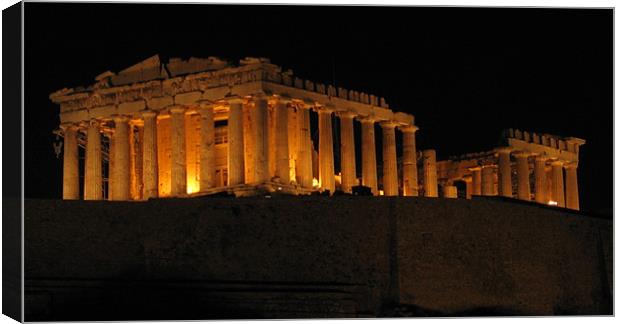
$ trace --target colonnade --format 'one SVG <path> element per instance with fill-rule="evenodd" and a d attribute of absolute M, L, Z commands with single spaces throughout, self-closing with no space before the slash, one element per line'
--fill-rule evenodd
<path fill-rule="evenodd" d="M 227 182 L 229 187 L 274 182 L 309 189 L 313 189 L 312 144 L 310 126 L 310 109 L 318 113 L 319 146 L 319 189 L 333 193 L 336 189 L 332 119 L 334 115 L 340 119 L 341 190 L 351 193 L 353 186 L 357 185 L 353 120 L 360 120 L 362 127 L 362 184 L 369 187 L 374 194 L 379 194 L 375 145 L 375 123 L 381 125 L 383 140 L 383 194 L 390 196 L 400 195 L 396 151 L 396 128 L 403 133 L 402 182 L 404 196 L 418 196 L 418 182 L 415 138 L 416 126 L 362 116 L 350 110 L 344 111 L 317 105 L 309 105 L 286 98 L 257 95 L 250 98 L 229 98 L 219 103 L 199 102 L 190 107 L 175 105 L 161 111 L 145 110 L 137 116 L 116 115 L 104 121 L 94 119 L 84 124 L 66 124 L 61 126 L 64 132 L 63 199 L 79 199 L 78 130 L 86 133 L 86 153 L 83 196 L 85 200 L 99 200 L 104 199 L 101 137 L 103 133 L 110 138 L 108 198 L 114 200 L 148 199 L 161 196 L 158 159 L 158 118 L 170 118 L 170 196 L 181 196 L 188 193 L 186 149 L 186 131 L 185 114 L 199 114 L 199 125 L 198 139 L 199 191 L 203 192 L 216 186 L 214 136 L 214 108 L 216 104 L 228 106 Z M 134 145 L 133 127 L 139 127 L 139 151 Z M 130 169 L 140 162 L 140 177 L 133 178 Z M 246 154 L 249 147 L 252 154 Z"/>
<path fill-rule="evenodd" d="M 497 158 L 496 163 L 489 161 L 468 169 L 471 173 L 470 181 L 466 179 L 467 191 L 472 195 L 492 196 L 497 195 L 529 201 L 533 200 L 542 204 L 547 204 L 579 210 L 579 202 L 577 172 L 578 163 L 574 161 L 564 161 L 556 158 L 524 151 L 512 150 L 507 147 L 496 149 Z M 516 194 L 513 190 L 513 170 L 516 170 Z M 530 179 L 533 173 L 533 194 Z M 497 187 L 495 183 L 495 177 L 497 173 Z M 514 164 L 510 159 L 514 157 Z"/>

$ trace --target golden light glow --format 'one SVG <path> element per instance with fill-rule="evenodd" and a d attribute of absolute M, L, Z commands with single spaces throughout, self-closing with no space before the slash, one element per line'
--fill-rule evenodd
<path fill-rule="evenodd" d="M 188 181 L 187 184 L 187 193 L 190 194 L 194 193 L 199 191 L 199 185 L 198 181 L 194 180 L 192 181 Z"/>
<path fill-rule="evenodd" d="M 548 202 L 548 205 L 556 206 L 559 204 L 555 201 L 551 200 Z"/>
<path fill-rule="evenodd" d="M 318 180 L 319 179 L 313 178 L 312 182 L 313 188 L 318 188 L 320 184 Z"/>
<path fill-rule="evenodd" d="M 384 195 L 384 191 L 383 190 L 379 190 L 379 195 L 382 196 Z"/>

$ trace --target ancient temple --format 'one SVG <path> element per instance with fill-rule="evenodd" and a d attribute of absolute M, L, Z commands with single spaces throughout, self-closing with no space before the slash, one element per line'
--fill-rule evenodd
<path fill-rule="evenodd" d="M 96 82 L 90 86 L 59 90 L 50 95 L 50 99 L 60 106 L 60 129 L 56 132 L 63 137 L 63 199 L 107 200 L 143 200 L 156 197 L 177 197 L 228 192 L 237 196 L 250 195 L 266 191 L 279 191 L 292 194 L 307 194 L 317 190 L 351 192 L 353 187 L 359 184 L 369 187 L 374 194 L 416 196 L 418 187 L 414 116 L 390 110 L 384 99 L 373 95 L 301 79 L 262 58 L 245 58 L 236 64 L 213 57 L 184 60 L 174 58 L 163 64 L 157 55 L 117 73 L 105 72 L 95 78 Z M 361 123 L 362 177 L 358 179 L 355 158 L 354 121 Z M 378 179 L 375 142 L 375 124 L 381 125 L 383 144 L 382 178 Z M 340 174 L 335 174 L 334 157 L 334 136 L 340 136 Z M 318 118 L 318 150 L 314 149 L 311 133 L 311 113 Z M 398 171 L 395 134 L 402 131 L 403 153 Z M 339 118 L 339 134 L 334 135 L 332 123 Z"/>
<path fill-rule="evenodd" d="M 585 144 L 585 140 L 573 137 L 561 137 L 556 135 L 532 133 L 508 128 L 502 135 L 501 146 L 489 151 L 462 155 L 437 162 L 438 185 L 442 187 L 443 197 L 454 198 L 459 197 L 457 184 L 461 185 L 461 197 L 468 198 L 474 195 L 492 196 L 496 195 L 579 210 L 579 201 L 577 171 L 580 146 Z"/>
<path fill-rule="evenodd" d="M 92 86 L 58 90 L 49 96 L 52 101 L 60 105 L 60 128 L 55 132 L 64 137 L 63 199 L 107 200 L 143 200 L 159 197 L 183 197 L 227 192 L 238 197 L 276 191 L 291 194 L 309 194 L 316 191 L 334 193 L 337 189 L 349 194 L 356 185 L 368 186 L 374 195 L 470 198 L 475 195 L 508 197 L 579 210 L 577 171 L 579 148 L 586 141 L 576 138 L 509 130 L 503 134 L 501 146 L 490 151 L 467 154 L 438 162 L 435 150 L 416 151 L 414 115 L 391 111 L 385 100 L 376 96 L 301 79 L 262 58 L 244 58 L 236 64 L 213 57 L 184 60 L 174 58 L 163 64 L 157 55 L 117 73 L 107 72 L 100 74 Z M 354 122 L 361 124 L 361 167 L 356 164 Z M 380 125 L 382 140 L 382 161 L 377 161 L 374 125 Z M 397 158 L 396 131 L 402 132 L 402 156 Z M 335 153 L 339 154 L 340 172 L 336 174 Z M 313 130 L 311 116 L 319 121 Z M 318 130 L 318 146 L 312 139 Z"/>

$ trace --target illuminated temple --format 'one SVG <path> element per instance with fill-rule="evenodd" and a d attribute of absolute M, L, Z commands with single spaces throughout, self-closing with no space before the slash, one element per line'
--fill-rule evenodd
<path fill-rule="evenodd" d="M 143 200 L 160 197 L 182 197 L 223 193 L 246 196 L 267 192 L 279 192 L 298 195 L 319 191 L 351 193 L 357 185 L 367 187 L 373 195 L 442 197 L 449 198 L 469 198 L 473 195 L 499 195 L 579 210 L 576 167 L 578 163 L 579 147 L 585 140 L 509 130 L 504 134 L 505 145 L 497 149 L 438 161 L 434 150 L 416 151 L 414 115 L 390 110 L 385 100 L 373 95 L 302 79 L 262 58 L 245 58 L 235 65 L 215 57 L 182 59 L 172 58 L 166 64 L 154 56 L 117 73 L 105 72 L 97 76 L 93 85 L 56 91 L 49 98 L 60 107 L 60 128 L 55 132 L 63 138 L 63 199 L 108 200 Z M 381 129 L 381 161 L 377 161 L 375 129 Z M 397 156 L 396 132 L 402 134 L 402 157 Z M 362 134 L 356 147 L 355 126 L 359 122 Z M 361 150 L 361 165 L 356 165 L 356 150 Z"/>

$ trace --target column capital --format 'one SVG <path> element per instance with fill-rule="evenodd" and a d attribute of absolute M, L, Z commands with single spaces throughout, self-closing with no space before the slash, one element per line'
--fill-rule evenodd
<path fill-rule="evenodd" d="M 479 167 L 482 169 L 489 168 L 494 168 L 497 166 L 494 164 L 489 163 L 487 164 L 483 164 Z"/>
<path fill-rule="evenodd" d="M 195 102 L 198 104 L 198 109 L 212 107 L 216 104 L 214 101 L 206 99 L 201 99 Z"/>
<path fill-rule="evenodd" d="M 357 115 L 357 113 L 350 110 L 345 110 L 341 111 L 338 111 L 334 113 L 340 118 L 355 118 Z"/>
<path fill-rule="evenodd" d="M 150 110 L 145 110 L 141 112 L 141 116 L 144 117 L 156 117 L 158 113 L 156 111 Z"/>
<path fill-rule="evenodd" d="M 78 124 L 74 123 L 61 123 L 59 126 L 62 131 L 64 132 L 68 130 L 77 130 L 80 128 Z"/>
<path fill-rule="evenodd" d="M 127 122 L 131 119 L 127 116 L 123 115 L 113 115 L 112 118 L 115 123 L 126 122 Z"/>
<path fill-rule="evenodd" d="M 467 169 L 470 171 L 480 171 L 482 167 L 479 165 L 475 166 L 469 167 Z"/>
<path fill-rule="evenodd" d="M 564 165 L 564 161 L 557 159 L 559 160 L 554 160 L 549 163 L 553 166 L 562 166 Z"/>
<path fill-rule="evenodd" d="M 409 125 L 402 125 L 398 127 L 401 132 L 406 133 L 414 133 L 419 130 L 419 127 L 415 125 L 411 124 Z"/>
<path fill-rule="evenodd" d="M 549 160 L 549 156 L 540 154 L 534 154 L 534 159 L 535 161 L 539 161 L 540 163 L 540 161 L 547 162 L 545 161 Z"/>
<path fill-rule="evenodd" d="M 377 120 L 375 117 L 376 116 L 372 116 L 368 115 L 369 116 L 357 116 L 356 119 L 362 123 L 369 123 L 373 124 L 378 121 Z"/>
<path fill-rule="evenodd" d="M 185 106 L 175 105 L 170 108 L 170 113 L 175 114 L 185 113 L 187 109 Z"/>
<path fill-rule="evenodd" d="M 276 103 L 282 103 L 287 104 L 292 103 L 293 99 L 287 96 L 278 95 L 274 95 L 273 98 Z"/>
<path fill-rule="evenodd" d="M 570 162 L 564 163 L 563 167 L 566 169 L 572 169 L 572 168 L 576 169 L 578 167 L 578 163 L 577 161 L 574 161 Z"/>
<path fill-rule="evenodd" d="M 394 129 L 400 124 L 394 121 L 389 120 L 387 121 L 383 121 L 379 122 L 379 124 L 382 128 L 383 129 Z"/>

